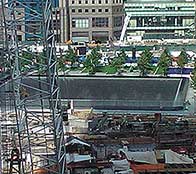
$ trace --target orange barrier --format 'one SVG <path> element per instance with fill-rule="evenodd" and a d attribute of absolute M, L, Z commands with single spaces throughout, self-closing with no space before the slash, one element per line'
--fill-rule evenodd
<path fill-rule="evenodd" d="M 140 172 L 151 172 L 160 171 L 165 169 L 165 164 L 130 164 L 131 169 L 134 171 L 134 174 L 138 174 Z"/>

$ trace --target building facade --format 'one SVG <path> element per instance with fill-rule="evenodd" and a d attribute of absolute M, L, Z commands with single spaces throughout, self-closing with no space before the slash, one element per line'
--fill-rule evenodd
<path fill-rule="evenodd" d="M 105 41 L 117 39 L 121 36 L 120 35 L 122 29 L 124 12 L 123 11 L 123 0 L 69 0 L 69 14 L 70 28 L 69 26 L 70 34 L 70 39 L 74 41 L 74 42 L 83 41 L 93 41 L 91 40 L 101 41 L 105 42 Z"/>
<path fill-rule="evenodd" d="M 126 32 L 128 36 L 142 36 L 143 39 L 162 39 L 185 38 L 192 38 L 193 36 L 194 25 L 195 11 L 195 2 L 192 0 L 125 0 L 124 9 L 125 7 L 125 12 L 130 18 L 129 24 Z"/>
<path fill-rule="evenodd" d="M 15 11 L 17 22 L 18 22 L 17 27 L 17 36 L 19 41 L 33 41 L 38 38 L 39 35 L 41 35 L 42 25 L 42 20 L 39 16 L 39 13 L 42 13 L 42 1 L 37 0 L 31 1 L 33 0 L 21 0 L 18 2 L 16 2 L 16 13 Z M 59 0 L 54 0 L 52 6 L 53 4 L 53 23 L 57 40 L 58 41 L 60 40 L 59 36 L 60 34 L 59 29 L 60 31 L 60 20 Z"/>

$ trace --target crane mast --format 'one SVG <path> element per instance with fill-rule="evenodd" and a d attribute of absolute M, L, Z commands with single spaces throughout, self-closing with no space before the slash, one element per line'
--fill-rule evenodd
<path fill-rule="evenodd" d="M 1 171 L 4 170 L 5 163 L 9 163 L 9 173 L 32 174 L 38 173 L 42 171 L 49 173 L 55 173 L 62 174 L 66 173 L 66 155 L 63 122 L 61 113 L 61 101 L 59 95 L 57 68 L 57 61 L 55 49 L 55 37 L 53 27 L 52 6 L 53 0 L 41 0 L 37 1 L 36 8 L 27 4 L 33 1 L 11 0 L 1 0 L 2 17 L 3 21 L 2 26 L 4 33 L 4 38 L 5 42 L 4 47 L 4 58 L 7 62 L 5 69 L 10 75 L 6 82 L 1 86 L 5 94 L 8 90 L 12 97 L 12 107 L 9 112 L 10 113 L 2 111 L 0 116 L 5 115 L 4 121 L 7 121 L 11 114 L 12 115 L 13 131 L 11 140 L 9 140 L 13 147 L 12 151 L 4 158 L 1 157 L 3 166 Z M 24 34 L 23 36 L 26 37 L 33 38 L 32 41 L 20 41 L 18 28 L 20 28 Z M 41 52 L 31 50 L 31 45 L 39 45 L 43 46 L 43 51 Z M 7 131 L 7 135 L 12 132 Z M 34 25 L 29 25 L 33 23 Z"/>

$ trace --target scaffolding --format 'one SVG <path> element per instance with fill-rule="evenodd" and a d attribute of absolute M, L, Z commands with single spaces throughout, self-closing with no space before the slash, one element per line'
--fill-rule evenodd
<path fill-rule="evenodd" d="M 58 75 L 56 69 L 57 62 L 55 48 L 55 42 L 52 17 L 52 0 L 44 0 L 36 1 L 36 7 L 27 5 L 33 1 L 11 0 L 7 1 L 1 0 L 1 5 L 3 22 L 2 26 L 4 34 L 4 40 L 3 51 L 4 49 L 3 59 L 6 60 L 6 66 L 4 71 L 11 75 L 3 81 L 1 86 L 2 97 L 3 102 L 1 102 L 2 109 L 1 114 L 2 122 L 5 123 L 10 119 L 7 118 L 12 118 L 13 127 L 8 129 L 5 124 L 1 126 L 0 134 L 2 138 L 6 137 L 6 141 L 5 148 L 2 148 L 1 153 L 1 165 L 1 169 L 2 173 L 18 173 L 23 174 L 28 173 L 33 174 L 43 170 L 47 173 L 66 173 L 66 158 L 64 134 L 61 103 L 59 95 L 59 88 L 57 82 Z M 14 165 L 12 157 L 10 153 L 13 148 L 19 149 L 19 153 L 18 166 L 12 166 Z M 21 42 L 19 37 L 18 30 L 20 27 L 25 37 L 30 35 L 33 41 Z M 30 50 L 30 45 L 39 45 L 43 46 L 43 52 L 41 53 Z M 33 86 L 26 81 L 31 81 L 36 86 Z M 2 142 L 0 146 L 5 146 Z M 6 100 L 11 101 L 7 103 Z M 13 106 L 12 107 L 8 109 L 9 106 Z"/>

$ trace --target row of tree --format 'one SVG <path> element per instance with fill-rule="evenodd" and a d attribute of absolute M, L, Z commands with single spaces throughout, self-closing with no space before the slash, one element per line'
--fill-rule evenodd
<path fill-rule="evenodd" d="M 99 60 L 100 60 L 102 56 L 99 52 L 99 48 L 94 48 L 89 55 L 88 53 L 86 60 L 83 62 L 84 68 L 88 73 L 93 74 L 97 71 L 97 68 L 99 64 Z M 153 56 L 152 52 L 146 49 L 142 53 L 137 63 L 138 63 L 138 68 L 140 71 L 142 76 L 144 76 L 151 72 L 153 68 L 151 64 L 151 61 Z M 162 75 L 167 75 L 167 71 L 169 66 L 171 66 L 172 62 L 172 58 L 168 51 L 164 50 L 160 57 L 157 68 L 157 72 L 159 69 Z M 109 59 L 109 65 L 107 66 L 113 67 L 118 70 L 119 72 L 122 67 L 123 64 L 125 64 L 128 58 L 124 50 L 121 50 L 113 59 Z M 65 67 L 65 62 L 70 62 L 70 66 L 71 68 L 73 64 L 77 62 L 76 54 L 73 49 L 70 49 L 65 55 L 65 56 L 59 58 L 59 67 L 61 71 L 63 71 Z M 188 55 L 187 55 L 185 50 L 182 50 L 177 60 L 178 65 L 181 69 L 181 71 L 188 62 Z"/>
<path fill-rule="evenodd" d="M 44 65 L 45 60 L 44 59 L 43 53 L 38 53 L 32 54 L 30 50 L 27 50 L 22 53 L 20 64 L 21 64 L 22 71 L 24 71 L 32 66 L 36 66 L 38 70 L 39 73 L 43 73 L 42 72 Z M 92 74 L 96 73 L 98 69 L 99 61 L 102 57 L 101 53 L 99 52 L 99 48 L 95 48 L 93 49 L 92 49 L 91 53 L 87 55 L 87 57 L 83 63 L 84 69 L 84 70 L 90 74 Z M 148 74 L 152 71 L 153 67 L 152 68 L 151 62 L 153 55 L 149 50 L 144 50 L 140 56 L 137 63 L 142 76 L 144 76 Z M 58 68 L 60 71 L 64 71 L 68 68 L 64 65 L 69 62 L 71 68 L 75 64 L 73 63 L 78 63 L 78 59 L 76 54 L 74 50 L 73 49 L 69 49 L 67 53 L 63 56 L 58 57 Z M 171 66 L 172 62 L 172 58 L 170 54 L 169 54 L 167 50 L 164 50 L 161 55 L 157 66 L 156 71 L 160 70 L 159 71 L 162 75 L 166 76 L 167 74 L 168 67 Z M 109 62 L 109 67 L 115 68 L 117 72 L 119 72 L 128 59 L 128 57 L 124 50 L 122 50 L 113 58 L 108 60 Z M 183 49 L 178 57 L 177 62 L 178 66 L 183 70 L 184 66 L 188 63 L 188 56 L 185 50 Z M 193 71 L 191 75 L 192 83 L 193 88 L 196 90 L 196 59 L 194 63 L 194 67 Z"/>
<path fill-rule="evenodd" d="M 30 50 L 29 50 L 22 52 L 21 61 L 21 66 L 25 71 L 25 69 L 35 65 L 38 69 L 41 73 L 44 65 L 44 58 L 43 53 L 41 53 L 31 54 Z M 99 67 L 99 62 L 102 57 L 101 52 L 100 54 L 99 49 L 98 47 L 91 50 L 90 54 L 88 54 L 86 59 L 84 60 L 83 65 L 83 69 L 90 74 L 92 74 L 96 73 Z M 151 61 L 153 56 L 152 52 L 148 50 L 144 50 L 141 54 L 139 59 L 138 60 L 137 64 L 142 76 L 144 76 L 148 74 L 152 71 L 153 67 L 151 64 Z M 79 63 L 78 60 L 76 53 L 73 49 L 70 48 L 66 53 L 65 55 L 59 57 L 58 60 L 58 67 L 59 71 L 64 71 L 68 68 L 65 66 L 68 62 L 71 68 L 75 63 Z M 165 76 L 167 75 L 167 71 L 169 66 L 171 66 L 172 62 L 172 58 L 168 51 L 164 50 L 161 55 L 158 64 L 156 68 L 156 72 L 157 71 Z M 108 67 L 114 68 L 117 72 L 119 72 L 127 61 L 128 57 L 124 50 L 122 50 L 113 58 L 108 60 L 109 64 Z M 182 71 L 184 67 L 188 62 L 188 56 L 185 50 L 182 50 L 179 56 L 178 55 L 177 63 L 179 67 L 180 67 Z M 196 68 L 194 68 L 194 70 L 192 74 L 192 80 L 196 83 L 194 79 L 196 75 Z"/>

